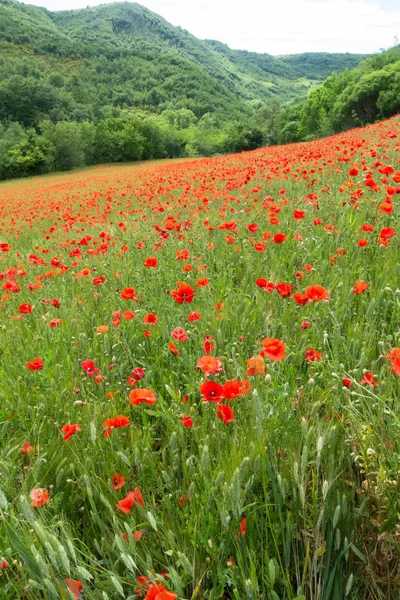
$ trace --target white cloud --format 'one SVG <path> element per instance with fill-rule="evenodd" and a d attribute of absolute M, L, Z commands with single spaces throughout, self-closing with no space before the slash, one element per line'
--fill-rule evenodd
<path fill-rule="evenodd" d="M 285 54 L 309 51 L 330 52 L 373 52 L 393 46 L 396 36 L 400 36 L 400 0 L 211 0 L 139 0 L 141 4 L 162 16 L 173 25 L 180 26 L 200 38 L 216 39 L 232 47 L 273 54 Z M 89 5 L 97 5 L 106 2 L 99 0 L 37 0 L 36 5 L 45 6 L 51 10 L 60 10 L 72 8 L 83 8 Z"/>

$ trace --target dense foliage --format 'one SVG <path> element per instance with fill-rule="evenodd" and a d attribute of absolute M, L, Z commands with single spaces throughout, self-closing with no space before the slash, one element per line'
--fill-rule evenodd
<path fill-rule="evenodd" d="M 400 112 L 400 45 L 369 58 L 362 62 L 357 68 L 330 75 L 322 85 L 311 91 L 304 105 L 297 104 L 289 109 L 282 111 L 278 118 L 279 124 L 276 138 L 279 143 L 311 139 L 336 133 L 358 126 L 363 125 L 387 118 Z"/>
<path fill-rule="evenodd" d="M 292 57 L 276 58 L 269 55 L 233 50 L 215 41 L 201 41 L 138 4 L 128 3 L 108 5 L 76 11 L 53 12 L 8 0 L 0 0 L 0 121 L 2 125 L 0 143 L 0 178 L 37 173 L 106 161 L 217 154 L 254 148 L 265 143 L 264 128 L 261 116 L 265 107 L 305 95 L 315 81 L 323 78 L 327 70 L 341 69 L 359 62 L 363 55 L 298 55 L 294 65 Z M 56 143 L 63 148 L 74 140 L 67 159 L 60 161 L 51 127 L 43 121 L 49 121 L 57 128 Z M 128 145 L 125 138 L 133 126 L 135 141 Z M 108 135 L 118 138 L 117 148 L 111 150 Z M 99 142 L 103 133 L 107 136 L 104 145 Z M 89 140 L 96 144 L 89 148 Z"/>
<path fill-rule="evenodd" d="M 400 417 L 398 408 L 400 383 L 399 279 L 400 119 L 396 119 L 310 143 L 263 149 L 236 155 L 155 165 L 100 167 L 77 173 L 0 184 L 0 284 L 2 289 L 0 341 L 0 598 L 7 600 L 362 600 L 398 598 L 400 589 L 399 512 Z M 119 127 L 128 143 L 140 145 L 139 138 L 125 133 L 128 123 L 106 122 L 100 135 Z M 43 139 L 57 141 L 59 126 L 47 122 L 42 128 Z M 55 155 L 62 161 L 79 134 L 71 124 L 68 144 Z M 36 151 L 45 155 L 47 141 Z"/>

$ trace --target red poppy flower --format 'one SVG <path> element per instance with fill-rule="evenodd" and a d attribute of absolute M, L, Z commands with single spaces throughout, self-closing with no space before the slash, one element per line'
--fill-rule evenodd
<path fill-rule="evenodd" d="M 299 292 L 296 293 L 292 295 L 292 297 L 295 301 L 297 303 L 302 306 L 309 304 L 310 300 L 308 296 Z"/>
<path fill-rule="evenodd" d="M 352 383 L 351 379 L 344 377 L 342 379 L 342 385 L 347 388 L 350 388 L 352 384 Z"/>
<path fill-rule="evenodd" d="M 368 372 L 364 374 L 364 378 L 360 381 L 360 384 L 363 385 L 367 384 L 373 387 L 374 387 L 379 383 L 372 378 L 374 377 L 372 372 Z"/>
<path fill-rule="evenodd" d="M 188 340 L 189 338 L 187 334 L 183 328 L 177 327 L 179 328 L 175 328 L 172 332 L 172 337 L 182 343 L 183 342 Z"/>
<path fill-rule="evenodd" d="M 178 595 L 172 592 L 167 591 L 162 585 L 161 583 L 157 583 L 156 585 L 150 584 L 149 589 L 144 599 L 145 600 L 176 600 L 178 597 Z"/>
<path fill-rule="evenodd" d="M 34 447 L 31 446 L 29 442 L 30 441 L 25 441 L 22 446 L 22 447 L 20 451 L 22 453 L 30 453 L 34 451 Z"/>
<path fill-rule="evenodd" d="M 49 502 L 49 494 L 47 490 L 43 488 L 36 488 L 30 492 L 30 497 L 32 501 L 31 505 L 33 506 L 31 507 L 39 507 Z"/>
<path fill-rule="evenodd" d="M 95 364 L 93 360 L 89 359 L 86 360 L 81 363 L 82 370 L 83 369 L 89 377 L 92 377 L 95 373 L 99 373 L 100 369 L 95 368 Z"/>
<path fill-rule="evenodd" d="M 111 419 L 106 420 L 102 425 L 103 428 L 107 428 L 105 432 L 104 431 L 104 436 L 107 437 L 111 435 L 113 429 L 115 428 L 119 428 L 129 426 L 130 422 L 129 418 L 126 417 L 121 415 L 117 415 L 117 416 Z"/>
<path fill-rule="evenodd" d="M 130 403 L 133 405 L 137 405 L 141 403 L 145 403 L 152 406 L 156 401 L 156 396 L 152 390 L 144 389 L 135 389 L 130 392 Z"/>
<path fill-rule="evenodd" d="M 136 316 L 134 312 L 130 310 L 123 311 L 121 315 L 123 319 L 127 320 L 131 320 L 135 318 Z"/>
<path fill-rule="evenodd" d="M 244 537 L 246 533 L 247 523 L 247 519 L 245 516 L 240 522 L 240 526 L 239 535 L 242 537 Z"/>
<path fill-rule="evenodd" d="M 37 357 L 32 362 L 28 362 L 27 364 L 27 368 L 32 371 L 41 370 L 43 369 L 43 363 L 42 359 Z"/>
<path fill-rule="evenodd" d="M 126 514 L 130 514 L 132 509 L 135 504 L 135 496 L 133 491 L 130 491 L 127 495 L 126 497 L 119 501 L 116 505 L 117 508 Z"/>
<path fill-rule="evenodd" d="M 191 428 L 193 425 L 193 421 L 191 417 L 189 416 L 183 416 L 181 420 L 184 427 L 187 428 Z"/>
<path fill-rule="evenodd" d="M 28 314 L 32 312 L 32 306 L 29 304 L 21 304 L 19 307 L 19 312 L 23 314 Z"/>
<path fill-rule="evenodd" d="M 203 400 L 210 402 L 220 402 L 222 398 L 223 390 L 223 386 L 217 382 L 213 381 L 206 381 L 200 386 L 200 391 L 203 395 Z"/>
<path fill-rule="evenodd" d="M 134 288 L 125 288 L 121 291 L 120 296 L 121 298 L 127 300 L 133 299 L 135 298 L 137 294 Z"/>
<path fill-rule="evenodd" d="M 313 285 L 305 289 L 305 295 L 311 300 L 315 302 L 321 301 L 324 300 L 329 300 L 329 293 L 327 289 L 322 286 L 318 285 Z"/>
<path fill-rule="evenodd" d="M 356 295 L 360 295 L 367 291 L 369 286 L 367 285 L 369 284 L 364 281 L 359 281 L 361 282 L 356 282 L 354 283 L 354 287 L 352 291 L 352 294 Z"/>
<path fill-rule="evenodd" d="M 169 351 L 176 356 L 179 356 L 179 352 L 177 347 L 174 342 L 171 341 L 169 344 Z"/>
<path fill-rule="evenodd" d="M 195 287 L 207 287 L 209 284 L 209 279 L 207 278 L 200 278 L 202 279 L 198 279 L 198 280 L 195 285 L 197 286 Z"/>
<path fill-rule="evenodd" d="M 369 224 L 363 224 L 361 230 L 364 231 L 369 232 L 373 232 L 375 230 L 374 226 L 373 226 Z"/>
<path fill-rule="evenodd" d="M 92 281 L 95 286 L 99 286 L 103 284 L 105 282 L 105 278 L 104 276 L 101 276 L 94 278 Z"/>
<path fill-rule="evenodd" d="M 157 258 L 155 257 L 150 257 L 148 258 L 147 258 L 144 264 L 145 267 L 150 268 L 156 268 L 158 263 Z"/>
<path fill-rule="evenodd" d="M 187 319 L 189 322 L 193 322 L 200 319 L 201 317 L 200 313 L 194 311 L 189 314 Z"/>
<path fill-rule="evenodd" d="M 81 582 L 77 580 L 69 578 L 65 579 L 65 581 L 66 585 L 67 584 L 75 599 L 78 600 L 81 598 L 81 593 L 83 589 L 83 586 Z"/>
<path fill-rule="evenodd" d="M 136 381 L 139 381 L 145 377 L 145 371 L 141 368 L 134 368 L 131 373 L 133 377 Z"/>
<path fill-rule="evenodd" d="M 236 379 L 234 380 L 230 380 L 225 382 L 223 386 L 223 388 L 222 395 L 224 399 L 229 400 L 237 398 L 238 396 L 242 394 L 242 389 L 241 382 L 240 382 Z"/>
<path fill-rule="evenodd" d="M 285 358 L 286 354 L 286 350 L 284 342 L 278 339 L 272 338 L 265 338 L 262 342 L 264 349 L 260 352 L 260 356 L 266 356 L 270 359 L 274 361 L 280 361 Z"/>
<path fill-rule="evenodd" d="M 53 328 L 60 326 L 62 322 L 62 319 L 51 319 L 53 320 L 49 321 L 49 325 L 52 329 Z"/>
<path fill-rule="evenodd" d="M 275 288 L 276 287 L 274 283 L 261 278 L 256 280 L 256 285 L 268 293 L 271 294 Z"/>
<path fill-rule="evenodd" d="M 322 355 L 319 351 L 312 349 L 307 349 L 304 353 L 305 360 L 309 362 L 314 362 L 321 361 L 322 359 Z"/>
<path fill-rule="evenodd" d="M 61 431 L 65 434 L 63 438 L 64 441 L 66 441 L 77 432 L 81 430 L 81 425 L 79 424 L 73 424 L 67 423 L 66 425 L 62 427 Z"/>
<path fill-rule="evenodd" d="M 386 355 L 386 357 L 391 363 L 391 368 L 392 372 L 399 376 L 400 376 L 400 348 L 393 348 L 390 353 L 390 354 Z"/>
<path fill-rule="evenodd" d="M 204 356 L 197 360 L 197 367 L 201 369 L 207 376 L 211 374 L 215 374 L 219 373 L 223 371 L 222 365 L 222 361 L 218 358 L 210 356 Z"/>
<path fill-rule="evenodd" d="M 276 284 L 275 288 L 279 295 L 284 298 L 288 297 L 291 295 L 291 291 L 292 287 L 290 284 L 286 283 L 281 283 L 277 285 Z"/>
<path fill-rule="evenodd" d="M 217 407 L 217 414 L 218 418 L 224 422 L 227 425 L 232 422 L 234 422 L 235 418 L 233 409 L 228 405 L 220 403 Z"/>
<path fill-rule="evenodd" d="M 392 238 L 392 237 L 396 235 L 396 233 L 394 229 L 390 227 L 386 228 L 384 228 L 380 231 L 379 235 L 379 239 L 382 240 L 388 240 Z"/>
<path fill-rule="evenodd" d="M 272 239 L 273 242 L 279 244 L 280 244 L 286 241 L 287 237 L 285 234 L 281 233 L 276 233 Z"/>
<path fill-rule="evenodd" d="M 143 322 L 145 324 L 152 324 L 157 325 L 158 323 L 158 319 L 157 315 L 153 313 L 149 313 L 149 314 L 144 315 Z"/>
<path fill-rule="evenodd" d="M 251 358 L 246 360 L 246 363 L 248 367 L 246 371 L 246 375 L 251 376 L 257 374 L 257 375 L 261 375 L 265 374 L 264 361 L 263 356 L 259 355 L 256 355 Z"/>
<path fill-rule="evenodd" d="M 188 304 L 192 302 L 195 294 L 195 290 L 189 285 L 183 282 L 179 282 L 176 284 L 179 290 L 172 290 L 171 295 L 175 301 L 179 304 L 188 303 Z"/>
<path fill-rule="evenodd" d="M 111 481 L 113 486 L 115 490 L 119 490 L 121 488 L 125 485 L 125 478 L 121 475 L 117 473 L 114 473 L 111 478 Z"/>
<path fill-rule="evenodd" d="M 206 354 L 210 354 L 215 348 L 215 342 L 211 335 L 206 334 L 205 339 L 202 345 L 203 349 Z"/>

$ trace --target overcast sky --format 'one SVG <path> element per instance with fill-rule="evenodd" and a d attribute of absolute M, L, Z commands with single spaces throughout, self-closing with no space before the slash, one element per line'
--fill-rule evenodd
<path fill-rule="evenodd" d="M 396 38 L 400 36 L 400 0 L 140 0 L 139 3 L 160 15 L 175 26 L 180 26 L 201 39 L 215 39 L 225 43 L 233 48 L 273 54 L 284 54 L 311 51 L 371 53 L 394 45 Z M 36 0 L 28 3 L 54 10 L 74 9 L 108 3 L 104 0 Z"/>

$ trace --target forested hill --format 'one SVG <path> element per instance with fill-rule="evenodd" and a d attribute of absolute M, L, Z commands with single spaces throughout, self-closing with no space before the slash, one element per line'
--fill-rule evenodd
<path fill-rule="evenodd" d="M 205 155 L 251 149 L 267 143 L 263 128 L 264 110 L 301 99 L 330 73 L 356 66 L 364 55 L 314 53 L 281 57 L 236 50 L 216 41 L 198 39 L 136 3 L 118 3 L 79 10 L 54 12 L 10 0 L 0 0 L 0 178 L 71 168 L 87 164 L 163 157 Z"/>
<path fill-rule="evenodd" d="M 198 118 L 207 112 L 218 111 L 227 114 L 247 113 L 252 101 L 266 101 L 277 96 L 281 101 L 307 93 L 311 80 L 321 80 L 331 73 L 356 66 L 364 56 L 347 54 L 313 54 L 276 58 L 271 55 L 232 50 L 220 42 L 199 40 L 186 31 L 171 25 L 161 17 L 136 3 L 119 3 L 72 11 L 51 12 L 42 8 L 26 5 L 10 0 L 0 0 L 0 40 L 19 46 L 8 49 L 3 45 L 1 54 L 17 59 L 25 55 L 25 69 L 29 74 L 29 58 L 41 56 L 40 68 L 49 74 L 58 72 L 67 77 L 64 87 L 65 97 L 71 94 L 70 78 L 75 75 L 73 95 L 79 105 L 79 95 L 85 105 L 102 104 L 96 93 L 100 86 L 103 103 L 121 107 L 135 106 L 151 110 L 188 107 Z M 55 88 L 54 75 L 49 84 Z"/>
<path fill-rule="evenodd" d="M 330 75 L 323 83 L 310 93 L 306 100 L 280 112 L 276 117 L 274 127 L 276 136 L 275 141 L 279 143 L 285 143 L 324 137 L 390 117 L 400 112 L 400 44 L 390 49 L 375 55 L 361 62 L 357 68 Z"/>

